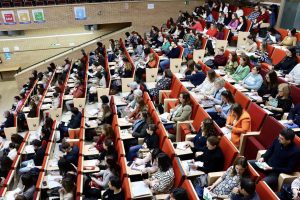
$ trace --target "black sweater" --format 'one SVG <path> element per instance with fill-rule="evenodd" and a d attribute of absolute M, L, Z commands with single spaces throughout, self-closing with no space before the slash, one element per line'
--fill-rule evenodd
<path fill-rule="evenodd" d="M 287 119 L 289 120 L 293 120 L 293 122 L 299 126 L 300 126 L 300 103 L 298 104 L 293 108 L 290 110 L 289 114 Z"/>
<path fill-rule="evenodd" d="M 213 172 L 221 171 L 223 170 L 224 162 L 224 157 L 220 147 L 216 147 L 214 150 L 210 150 L 206 147 L 204 150 L 202 155 L 199 156 L 194 160 L 203 162 L 203 167 L 198 167 L 197 169 L 206 173 Z"/>
<path fill-rule="evenodd" d="M 158 135 L 154 134 L 150 135 L 147 135 L 145 138 L 145 143 L 146 143 L 148 148 L 151 149 L 158 148 L 159 146 L 159 139 Z"/>
<path fill-rule="evenodd" d="M 298 166 L 300 153 L 300 149 L 293 143 L 289 144 L 288 146 L 284 146 L 280 143 L 278 139 L 276 138 L 269 149 L 266 152 L 262 157 L 263 157 L 265 161 L 269 166 L 273 168 L 272 172 L 273 171 L 279 174 L 280 173 L 291 173 L 295 171 L 297 166 Z"/>

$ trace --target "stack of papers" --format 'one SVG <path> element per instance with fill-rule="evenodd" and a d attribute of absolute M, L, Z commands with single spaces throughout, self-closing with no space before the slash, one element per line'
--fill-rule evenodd
<path fill-rule="evenodd" d="M 145 167 L 145 165 L 137 165 L 133 162 L 131 166 L 129 167 L 133 170 L 142 171 Z"/>
<path fill-rule="evenodd" d="M 99 112 L 98 109 L 92 109 L 88 111 L 88 113 L 90 116 L 94 116 L 95 115 Z"/>
<path fill-rule="evenodd" d="M 166 122 L 169 120 L 167 119 L 170 114 L 167 112 L 166 112 L 160 115 L 160 117 L 161 121 Z"/>
<path fill-rule="evenodd" d="M 53 176 L 49 175 L 48 178 L 48 188 L 51 189 L 56 187 L 60 187 L 62 186 L 60 182 L 58 181 L 62 180 L 62 176 Z"/>

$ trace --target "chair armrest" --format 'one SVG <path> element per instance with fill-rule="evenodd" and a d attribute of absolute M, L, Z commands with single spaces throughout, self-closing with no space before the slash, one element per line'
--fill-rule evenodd
<path fill-rule="evenodd" d="M 179 142 L 181 141 L 181 132 L 180 125 L 183 124 L 190 124 L 194 121 L 192 120 L 188 120 L 184 121 L 178 121 L 176 125 L 176 141 Z"/>
<path fill-rule="evenodd" d="M 185 139 L 186 141 L 190 141 L 193 140 L 196 134 L 189 134 L 187 135 L 186 135 Z"/>
<path fill-rule="evenodd" d="M 162 93 L 165 93 L 170 94 L 171 92 L 171 90 L 159 90 L 159 102 L 161 105 L 162 101 Z"/>
<path fill-rule="evenodd" d="M 176 102 L 179 100 L 177 99 L 168 98 L 163 100 L 165 101 L 163 102 L 164 106 L 164 112 L 167 112 L 167 106 L 168 102 Z"/>
<path fill-rule="evenodd" d="M 259 150 L 257 154 L 256 160 L 260 159 L 261 157 L 267 150 Z"/>
<path fill-rule="evenodd" d="M 159 195 L 155 195 L 155 199 L 158 200 L 164 200 L 168 198 L 169 196 L 169 194 L 157 194 Z"/>
<path fill-rule="evenodd" d="M 260 133 L 260 131 L 256 131 L 258 132 L 248 132 L 245 134 L 241 134 L 240 141 L 240 148 L 239 146 L 240 155 L 243 155 L 244 154 L 244 150 L 247 138 L 251 136 L 255 136 L 256 138 Z"/>
<path fill-rule="evenodd" d="M 225 173 L 225 171 L 220 171 L 222 172 L 214 172 L 208 173 L 208 177 L 207 178 L 208 182 L 208 186 L 212 185 L 215 181 Z"/>
<path fill-rule="evenodd" d="M 281 189 L 283 184 L 291 184 L 291 182 L 295 179 L 300 176 L 300 172 L 294 172 L 296 173 L 288 174 L 282 173 L 279 175 L 278 182 L 278 187 L 279 191 Z"/>
<path fill-rule="evenodd" d="M 283 120 L 287 120 L 288 114 L 290 113 L 287 112 L 283 114 L 282 119 Z"/>

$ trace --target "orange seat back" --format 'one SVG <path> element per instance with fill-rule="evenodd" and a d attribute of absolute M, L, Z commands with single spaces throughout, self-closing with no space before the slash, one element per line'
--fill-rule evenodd
<path fill-rule="evenodd" d="M 250 103 L 251 102 L 250 99 L 241 92 L 239 91 L 238 90 L 235 94 L 234 98 L 236 103 L 239 103 L 242 107 L 243 109 L 247 110 L 248 106 Z"/>
<path fill-rule="evenodd" d="M 273 200 L 279 200 L 279 198 L 277 196 L 272 190 L 264 181 L 260 181 L 256 186 L 256 191 L 260 199 Z"/>
<path fill-rule="evenodd" d="M 227 136 L 223 136 L 220 141 L 220 143 L 219 145 L 223 153 L 224 157 L 224 165 L 223 169 L 226 170 L 227 170 L 229 166 L 231 166 L 236 157 L 238 153 L 238 151 L 234 145 L 225 137 Z"/>
<path fill-rule="evenodd" d="M 183 169 L 180 163 L 180 161 L 178 157 L 175 157 L 172 161 L 173 168 L 175 177 L 174 184 L 175 187 L 179 187 L 181 186 L 183 182 L 186 177 Z"/>
<path fill-rule="evenodd" d="M 247 111 L 249 114 L 251 118 L 251 131 L 258 131 L 260 130 L 262 125 L 264 121 L 267 116 L 267 113 L 260 107 L 255 103 L 250 103 L 250 104 Z"/>
<path fill-rule="evenodd" d="M 184 180 L 184 181 L 182 185 L 182 189 L 183 187 L 187 192 L 189 199 L 190 200 L 199 200 L 199 199 L 195 190 L 190 180 L 188 179 Z"/>
<path fill-rule="evenodd" d="M 286 56 L 286 52 L 284 50 L 277 48 L 275 48 L 272 55 L 271 60 L 272 58 L 272 64 L 275 65 L 276 65 L 283 60 Z"/>

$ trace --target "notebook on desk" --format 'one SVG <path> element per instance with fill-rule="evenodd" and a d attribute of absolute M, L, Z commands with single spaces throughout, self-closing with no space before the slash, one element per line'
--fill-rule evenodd
<path fill-rule="evenodd" d="M 152 195 L 150 188 L 143 182 L 145 181 L 139 181 L 135 182 L 131 182 L 132 193 L 133 197 L 137 197 L 150 196 Z"/>

